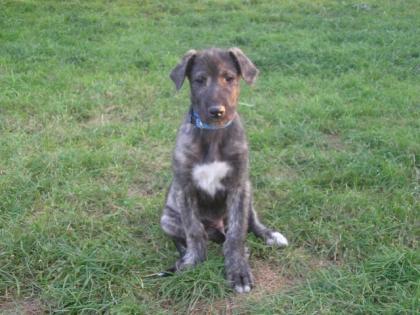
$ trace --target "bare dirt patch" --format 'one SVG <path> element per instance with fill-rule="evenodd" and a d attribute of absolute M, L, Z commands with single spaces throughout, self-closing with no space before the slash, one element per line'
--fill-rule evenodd
<path fill-rule="evenodd" d="M 0 301 L 0 314 L 5 315 L 13 315 L 17 314 L 24 315 L 36 315 L 47 314 L 45 309 L 40 301 L 36 299 L 30 298 L 25 298 L 27 299 L 13 301 L 13 300 Z"/>
<path fill-rule="evenodd" d="M 272 294 L 278 292 L 283 289 L 291 286 L 296 282 L 292 279 L 284 276 L 280 266 L 271 263 L 267 261 L 262 260 L 258 260 L 251 263 L 251 267 L 253 271 L 255 282 L 255 286 L 250 296 L 252 296 L 255 298 L 260 298 L 268 294 Z"/>

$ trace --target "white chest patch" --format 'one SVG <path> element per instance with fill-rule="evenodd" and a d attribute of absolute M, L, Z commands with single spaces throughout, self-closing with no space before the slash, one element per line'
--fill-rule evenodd
<path fill-rule="evenodd" d="M 211 196 L 214 196 L 217 190 L 225 188 L 221 183 L 221 180 L 227 175 L 231 168 L 226 162 L 215 161 L 215 162 L 195 166 L 193 169 L 192 174 L 195 184 L 205 191 Z"/>

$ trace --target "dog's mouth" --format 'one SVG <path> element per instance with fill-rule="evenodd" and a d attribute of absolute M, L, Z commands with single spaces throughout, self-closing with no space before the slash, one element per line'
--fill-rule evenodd
<path fill-rule="evenodd" d="M 229 121 L 229 119 L 227 119 L 224 117 L 208 117 L 208 119 L 207 119 L 209 124 L 217 126 L 219 125 L 223 125 L 226 121 Z"/>
<path fill-rule="evenodd" d="M 223 126 L 229 123 L 235 118 L 235 114 L 230 115 L 226 114 L 220 117 L 207 117 L 207 123 L 210 125 L 216 126 L 218 127 Z"/>
<path fill-rule="evenodd" d="M 224 128 L 230 125 L 236 116 L 236 113 L 233 113 L 233 115 L 223 115 L 225 116 L 219 118 L 217 117 L 212 117 L 204 116 L 205 119 L 201 119 L 201 116 L 196 112 L 192 110 L 191 113 L 191 123 L 197 127 L 197 128 L 204 129 L 219 129 Z"/>

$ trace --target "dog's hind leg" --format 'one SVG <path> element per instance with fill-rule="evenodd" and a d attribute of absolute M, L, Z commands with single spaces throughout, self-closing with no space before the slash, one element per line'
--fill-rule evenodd
<path fill-rule="evenodd" d="M 250 205 L 248 231 L 252 232 L 258 237 L 264 239 L 267 245 L 271 245 L 280 247 L 284 247 L 288 245 L 288 241 L 281 233 L 268 228 L 263 224 L 261 223 L 255 210 L 252 203 L 252 199 L 251 197 Z"/>
<path fill-rule="evenodd" d="M 170 187 L 167 197 L 166 205 L 161 218 L 161 226 L 165 233 L 169 235 L 173 239 L 181 257 L 175 264 L 175 271 L 182 270 L 195 265 L 205 260 L 207 253 L 206 245 L 208 237 L 203 225 L 196 216 L 194 211 L 197 207 L 193 198 L 191 198 L 192 193 L 188 185 L 181 188 L 178 187 L 178 184 L 173 182 Z"/>
<path fill-rule="evenodd" d="M 184 228 L 183 230 L 182 225 L 180 213 L 168 206 L 166 206 L 163 212 L 160 223 L 162 228 L 167 235 L 171 237 L 174 242 L 175 246 L 179 253 L 181 258 L 185 255 L 186 251 L 186 238 Z"/>

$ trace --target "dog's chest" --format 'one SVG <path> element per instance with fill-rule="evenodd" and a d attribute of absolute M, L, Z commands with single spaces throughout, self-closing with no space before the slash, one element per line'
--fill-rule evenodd
<path fill-rule="evenodd" d="M 199 188 L 207 193 L 213 198 L 218 190 L 224 190 L 225 188 L 222 182 L 222 180 L 228 176 L 232 169 L 228 162 L 222 161 L 214 161 L 214 162 L 199 164 L 195 165 L 192 170 L 192 177 L 195 184 Z"/>

